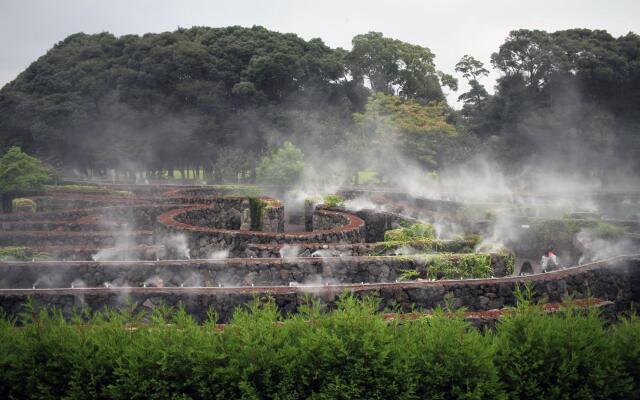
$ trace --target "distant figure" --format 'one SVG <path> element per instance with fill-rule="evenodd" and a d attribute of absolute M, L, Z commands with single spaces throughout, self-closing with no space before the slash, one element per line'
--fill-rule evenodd
<path fill-rule="evenodd" d="M 519 275 L 521 276 L 526 275 L 530 275 L 534 273 L 532 265 L 529 261 L 524 261 L 520 269 L 520 271 Z"/>
<path fill-rule="evenodd" d="M 556 256 L 553 251 L 554 249 L 551 247 L 547 249 L 547 250 L 542 257 L 541 262 L 542 272 L 546 272 L 558 270 L 560 266 Z"/>
<path fill-rule="evenodd" d="M 437 271 L 436 276 L 436 280 L 443 280 L 445 276 L 444 272 L 440 271 Z"/>

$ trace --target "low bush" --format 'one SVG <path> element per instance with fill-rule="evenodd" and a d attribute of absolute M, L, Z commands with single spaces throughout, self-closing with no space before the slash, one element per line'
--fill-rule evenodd
<path fill-rule="evenodd" d="M 430 224 L 426 223 L 417 223 L 401 228 L 386 231 L 384 235 L 384 241 L 387 242 L 391 241 L 400 242 L 405 242 L 419 240 L 424 240 L 435 239 L 436 236 L 434 227 Z"/>
<path fill-rule="evenodd" d="M 324 206 L 329 208 L 342 207 L 344 206 L 344 200 L 342 196 L 335 194 L 330 194 L 323 197 L 323 204 Z"/>
<path fill-rule="evenodd" d="M 17 198 L 12 200 L 12 207 L 14 212 L 30 212 L 34 213 L 37 211 L 37 207 L 36 202 L 31 199 L 27 198 Z"/>
<path fill-rule="evenodd" d="M 380 312 L 377 299 L 344 296 L 331 313 L 314 301 L 300 306 L 297 314 L 286 317 L 280 314 L 273 302 L 256 301 L 249 307 L 237 310 L 231 323 L 220 330 L 214 312 L 203 324 L 198 324 L 182 309 L 159 307 L 144 316 L 133 312 L 133 307 L 117 312 L 107 310 L 92 315 L 80 313 L 68 322 L 57 311 L 37 310 L 28 303 L 18 325 L 15 320 L 0 317 L 0 397 L 8 399 L 233 399 L 237 398 L 260 399 L 539 399 L 603 399 L 632 398 L 638 387 L 638 319 L 630 319 L 608 331 L 596 313 L 571 310 L 548 315 L 531 305 L 520 306 L 500 323 L 495 331 L 478 331 L 465 322 L 461 314 L 437 310 L 431 315 L 411 320 L 402 318 L 386 320 Z"/>
<path fill-rule="evenodd" d="M 504 318 L 498 326 L 495 341 L 496 351 L 495 360 L 502 383 L 510 399 L 626 399 L 633 390 L 633 383 L 621 357 L 625 350 L 615 347 L 611 336 L 607 334 L 602 320 L 595 310 L 579 311 L 570 308 L 546 315 L 536 306 L 526 305 L 520 307 L 518 311 Z M 636 362 L 640 361 L 636 356 Z"/>
<path fill-rule="evenodd" d="M 490 254 L 482 253 L 460 254 L 453 254 L 441 253 L 427 256 L 422 274 L 417 270 L 403 270 L 399 277 L 402 280 L 413 280 L 417 279 L 426 273 L 426 278 L 433 279 L 439 278 L 448 279 L 487 278 L 492 276 L 493 272 Z"/>

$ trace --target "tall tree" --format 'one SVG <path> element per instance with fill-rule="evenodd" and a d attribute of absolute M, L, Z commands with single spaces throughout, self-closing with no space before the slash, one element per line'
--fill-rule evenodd
<path fill-rule="evenodd" d="M 449 75 L 437 72 L 434 63 L 434 55 L 428 48 L 403 42 L 399 40 L 385 37 L 379 32 L 371 32 L 355 36 L 352 41 L 352 50 L 347 57 L 349 69 L 355 80 L 360 81 L 367 80 L 374 92 L 381 92 L 388 95 L 398 95 L 404 99 L 412 99 L 426 102 L 443 100 L 444 96 L 441 86 L 441 82 L 453 89 L 457 89 L 455 79 Z"/>

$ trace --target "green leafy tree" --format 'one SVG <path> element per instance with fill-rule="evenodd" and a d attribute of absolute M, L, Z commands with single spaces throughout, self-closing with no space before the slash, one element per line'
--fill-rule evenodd
<path fill-rule="evenodd" d="M 299 181 L 305 165 L 303 152 L 290 142 L 286 141 L 283 146 L 271 154 L 262 158 L 256 170 L 257 178 L 260 183 L 278 185 L 292 185 Z"/>
<path fill-rule="evenodd" d="M 12 201 L 19 193 L 32 192 L 40 190 L 49 177 L 49 169 L 39 160 L 26 154 L 18 147 L 11 147 L 7 153 L 0 158 L 0 192 L 2 195 L 2 205 L 4 213 L 12 211 Z"/>
<path fill-rule="evenodd" d="M 476 107 L 481 107 L 489 95 L 483 85 L 479 83 L 479 79 L 488 75 L 489 71 L 485 68 L 483 63 L 469 55 L 465 55 L 461 59 L 455 66 L 455 70 L 461 73 L 471 87 L 470 91 L 459 96 L 459 100 L 464 103 Z"/>
<path fill-rule="evenodd" d="M 414 99 L 426 102 L 444 99 L 440 81 L 454 90 L 457 90 L 457 83 L 452 76 L 436 71 L 433 60 L 435 55 L 428 48 L 403 42 L 399 40 L 385 37 L 379 32 L 371 32 L 355 36 L 352 41 L 352 50 L 346 58 L 352 75 L 356 81 L 362 81 L 366 78 L 374 92 L 381 92 L 388 95 L 398 95 L 405 99 Z"/>
<path fill-rule="evenodd" d="M 354 119 L 365 140 L 361 141 L 359 152 L 369 154 L 371 160 L 385 160 L 384 163 L 377 162 L 370 167 L 382 176 L 389 176 L 404 169 L 408 161 L 417 164 L 426 169 L 434 169 L 438 167 L 437 150 L 440 142 L 447 138 L 456 134 L 456 128 L 447 121 L 448 108 L 444 102 L 434 102 L 424 105 L 419 102 L 411 100 L 403 100 L 399 97 L 377 93 L 369 99 L 364 113 L 354 113 Z"/>

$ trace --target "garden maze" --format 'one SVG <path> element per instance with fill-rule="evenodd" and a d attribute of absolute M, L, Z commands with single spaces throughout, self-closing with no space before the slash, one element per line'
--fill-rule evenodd
<path fill-rule="evenodd" d="M 343 292 L 379 296 L 381 308 L 400 311 L 429 310 L 439 306 L 463 307 L 474 312 L 498 310 L 515 305 L 517 288 L 527 284 L 535 298 L 557 303 L 568 297 L 594 297 L 611 303 L 615 309 L 624 310 L 640 299 L 640 228 L 637 208 L 640 192 L 603 192 L 590 195 L 589 209 L 578 206 L 585 198 L 579 194 L 559 196 L 544 194 L 520 194 L 511 199 L 479 203 L 447 196 L 431 199 L 389 190 L 344 188 L 329 200 L 314 198 L 289 207 L 286 194 L 271 197 L 255 195 L 255 188 L 202 186 L 104 184 L 92 187 L 67 185 L 30 198 L 36 210 L 21 208 L 13 213 L 0 214 L 0 306 L 9 316 L 18 316 L 30 298 L 37 305 L 57 306 L 66 316 L 85 306 L 93 310 L 136 306 L 139 312 L 164 305 L 183 307 L 201 321 L 212 308 L 225 323 L 237 307 L 256 301 L 273 301 L 283 313 L 293 313 L 314 298 L 332 308 Z M 538 262 L 545 248 L 554 247 L 563 268 L 542 274 Z M 533 274 L 521 275 L 520 267 L 527 259 L 533 266 Z"/>

